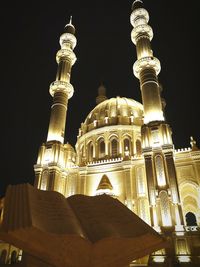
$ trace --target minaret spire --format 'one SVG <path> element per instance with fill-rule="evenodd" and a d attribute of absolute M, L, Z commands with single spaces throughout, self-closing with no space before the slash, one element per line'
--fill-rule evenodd
<path fill-rule="evenodd" d="M 135 0 L 132 5 L 132 10 L 133 10 L 139 7 L 142 7 L 143 3 L 143 1 L 141 0 Z"/>
<path fill-rule="evenodd" d="M 64 144 L 64 139 L 68 100 L 73 96 L 74 90 L 72 84 L 70 83 L 71 69 L 76 60 L 76 57 L 73 51 L 77 42 L 75 35 L 75 28 L 72 22 L 72 17 L 69 23 L 65 27 L 64 33 L 60 37 L 60 43 L 61 49 L 57 52 L 56 59 L 58 65 L 56 79 L 50 86 L 50 93 L 53 98 L 53 102 L 51 108 L 50 120 L 47 138 L 47 142 L 41 145 L 38 155 L 37 164 L 34 165 L 35 175 L 35 186 L 40 189 L 57 191 L 63 194 L 67 194 L 67 190 L 68 186 L 64 183 L 69 180 L 65 179 L 69 173 L 65 171 L 66 166 L 74 164 L 75 160 L 75 152 L 69 144 Z"/>
<path fill-rule="evenodd" d="M 98 87 L 98 96 L 96 98 L 96 104 L 98 104 L 106 100 L 107 98 L 106 93 L 106 89 L 103 83 Z"/>
<path fill-rule="evenodd" d="M 144 111 L 144 124 L 141 130 L 142 144 L 143 154 L 145 161 L 146 174 L 149 193 L 149 197 L 151 220 L 152 226 L 158 227 L 158 221 L 164 227 L 172 226 L 172 224 L 175 224 L 177 229 L 180 228 L 183 223 L 183 217 L 180 202 L 180 198 L 177 183 L 177 179 L 174 160 L 174 150 L 171 135 L 172 134 L 170 126 L 165 121 L 163 112 L 164 104 L 160 95 L 161 87 L 158 81 L 158 75 L 161 69 L 160 61 L 154 56 L 151 47 L 151 41 L 153 37 L 153 29 L 148 25 L 149 19 L 149 13 L 144 7 L 142 0 L 134 0 L 132 7 L 132 13 L 130 19 L 133 29 L 131 35 L 132 42 L 136 45 L 137 59 L 133 67 L 134 74 L 140 81 L 140 86 Z M 170 197 L 170 192 L 173 192 Z"/>
<path fill-rule="evenodd" d="M 57 72 L 56 79 L 50 86 L 50 93 L 53 98 L 53 103 L 51 109 L 51 114 L 48 133 L 47 141 L 58 141 L 64 144 L 64 135 L 65 131 L 66 117 L 68 101 L 73 95 L 74 89 L 70 82 L 71 69 L 76 60 L 76 57 L 73 51 L 76 45 L 77 41 L 75 35 L 75 28 L 72 23 L 72 15 L 70 21 L 65 27 L 65 32 L 61 35 L 60 39 L 60 43 L 61 49 L 57 52 L 56 59 L 58 66 Z"/>
<path fill-rule="evenodd" d="M 72 15 L 70 16 L 70 20 L 69 24 L 73 25 L 72 24 Z"/>
<path fill-rule="evenodd" d="M 132 6 L 132 12 L 130 20 L 133 27 L 134 27 L 132 31 L 131 36 L 133 42 L 136 46 L 137 54 L 137 60 L 133 66 L 134 74 L 140 81 L 140 84 L 144 109 L 144 120 L 145 124 L 154 121 L 164 121 L 164 119 L 161 100 L 158 80 L 157 76 L 161 69 L 160 63 L 158 59 L 153 56 L 153 52 L 151 48 L 151 41 L 153 37 L 153 30 L 148 24 L 149 19 L 149 15 L 147 11 L 143 6 L 143 2 L 140 0 L 135 0 Z"/>

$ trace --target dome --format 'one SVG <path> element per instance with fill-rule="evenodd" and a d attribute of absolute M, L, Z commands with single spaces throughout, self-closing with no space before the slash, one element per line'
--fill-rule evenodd
<path fill-rule="evenodd" d="M 75 152 L 75 150 L 72 145 L 67 142 L 68 143 L 64 144 L 64 148 L 68 151 Z"/>
<path fill-rule="evenodd" d="M 113 125 L 136 125 L 141 126 L 143 123 L 143 108 L 142 104 L 132 99 L 123 97 L 115 97 L 117 98 L 112 98 L 104 101 L 99 104 L 89 113 L 81 127 L 82 133 L 83 134 L 97 128 Z"/>

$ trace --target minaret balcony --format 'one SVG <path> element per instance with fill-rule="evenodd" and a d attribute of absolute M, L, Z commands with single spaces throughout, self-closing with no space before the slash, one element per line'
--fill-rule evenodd
<path fill-rule="evenodd" d="M 60 38 L 60 44 L 63 49 L 63 46 L 68 43 L 71 44 L 72 49 L 74 49 L 77 43 L 77 39 L 76 38 L 72 33 L 63 33 Z"/>
<path fill-rule="evenodd" d="M 76 56 L 74 52 L 68 47 L 63 48 L 65 49 L 61 49 L 57 52 L 56 56 L 56 60 L 58 64 L 60 61 L 61 60 L 66 60 L 70 61 L 72 65 L 76 62 Z"/>
<path fill-rule="evenodd" d="M 132 42 L 136 45 L 138 37 L 139 36 L 143 36 L 141 35 L 147 36 L 147 34 L 150 40 L 150 42 L 153 38 L 153 31 L 151 27 L 147 24 L 142 24 L 144 25 L 139 25 L 134 28 L 133 29 L 131 33 L 131 38 Z"/>
<path fill-rule="evenodd" d="M 55 82 L 51 83 L 49 91 L 52 96 L 57 92 L 63 92 L 67 94 L 69 100 L 73 95 L 74 91 L 73 85 L 67 82 L 61 81 L 57 80 L 59 81 L 53 81 Z"/>
<path fill-rule="evenodd" d="M 146 9 L 142 8 L 137 8 L 139 9 L 135 9 L 132 13 L 130 19 L 130 23 L 131 23 L 133 27 L 135 27 L 140 24 L 141 19 L 142 20 L 146 22 L 144 23 L 147 24 L 149 20 L 149 15 Z"/>
<path fill-rule="evenodd" d="M 161 70 L 161 66 L 160 62 L 157 58 L 153 57 L 145 57 L 140 59 L 135 62 L 133 68 L 134 74 L 139 80 L 139 78 L 141 71 L 145 69 L 146 68 L 153 68 L 155 71 L 157 76 L 159 74 Z"/>

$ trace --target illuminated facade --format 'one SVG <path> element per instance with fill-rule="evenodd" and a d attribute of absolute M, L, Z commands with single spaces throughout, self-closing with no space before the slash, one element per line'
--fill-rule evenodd
<path fill-rule="evenodd" d="M 172 138 L 172 130 L 165 120 L 164 111 L 164 101 L 161 97 L 161 89 L 158 79 L 158 75 L 161 69 L 159 60 L 154 57 L 151 47 L 151 41 L 153 37 L 153 29 L 148 25 L 149 15 L 141 0 L 137 0 L 133 3 L 130 21 L 133 27 L 131 38 L 136 47 L 137 59 L 133 67 L 134 75 L 139 79 L 143 105 L 130 98 L 120 97 L 107 99 L 103 85 L 99 86 L 99 94 L 96 100 L 97 105 L 88 115 L 80 127 L 75 149 L 69 144 L 64 144 L 64 137 L 68 100 L 73 94 L 73 88 L 70 82 L 71 69 L 76 59 L 73 49 L 76 45 L 75 29 L 71 22 L 65 27 L 65 32 L 60 38 L 61 49 L 57 54 L 58 69 L 55 82 L 50 85 L 50 93 L 53 98 L 47 141 L 40 148 L 37 162 L 34 167 L 36 176 L 35 183 L 36 187 L 43 190 L 56 190 L 67 197 L 74 194 L 95 195 L 105 193 L 117 198 L 156 230 L 170 239 L 171 247 L 166 249 L 132 263 L 131 266 L 200 266 L 200 151 L 192 137 L 190 139 L 191 148 L 175 150 Z"/>

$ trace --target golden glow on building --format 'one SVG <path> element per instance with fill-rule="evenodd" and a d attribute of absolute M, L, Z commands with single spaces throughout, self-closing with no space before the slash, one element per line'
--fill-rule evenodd
<path fill-rule="evenodd" d="M 171 243 L 171 247 L 161 252 L 155 253 L 146 258 L 134 261 L 134 266 L 147 266 L 149 260 L 151 266 L 173 266 L 167 260 L 172 260 L 191 264 L 200 264 L 200 167 L 200 152 L 194 139 L 190 138 L 191 148 L 175 150 L 172 138 L 172 130 L 165 120 L 162 107 L 160 87 L 157 76 L 161 69 L 159 60 L 153 56 L 151 41 L 153 37 L 153 29 L 148 25 L 149 15 L 141 0 L 136 0 L 133 5 L 130 21 L 133 27 L 131 35 L 132 41 L 136 45 L 137 59 L 134 65 L 134 74 L 140 81 L 140 86 L 143 104 L 126 97 L 107 98 L 105 94 L 105 88 L 102 84 L 98 89 L 99 94 L 96 99 L 97 104 L 80 126 L 75 149 L 69 144 L 64 144 L 64 137 L 68 100 L 73 94 L 73 88 L 70 82 L 71 69 L 76 59 L 73 49 L 76 45 L 75 30 L 71 22 L 66 27 L 66 31 L 60 38 L 61 49 L 57 53 L 58 68 L 55 82 L 50 85 L 50 93 L 53 98 L 47 141 L 40 148 L 37 161 L 34 167 L 35 171 L 35 186 L 40 189 L 58 191 L 67 197 L 74 194 L 84 194 L 92 196 L 105 193 L 114 196 L 160 233 L 167 236 Z M 183 265 L 190 267 L 194 265 Z"/>

